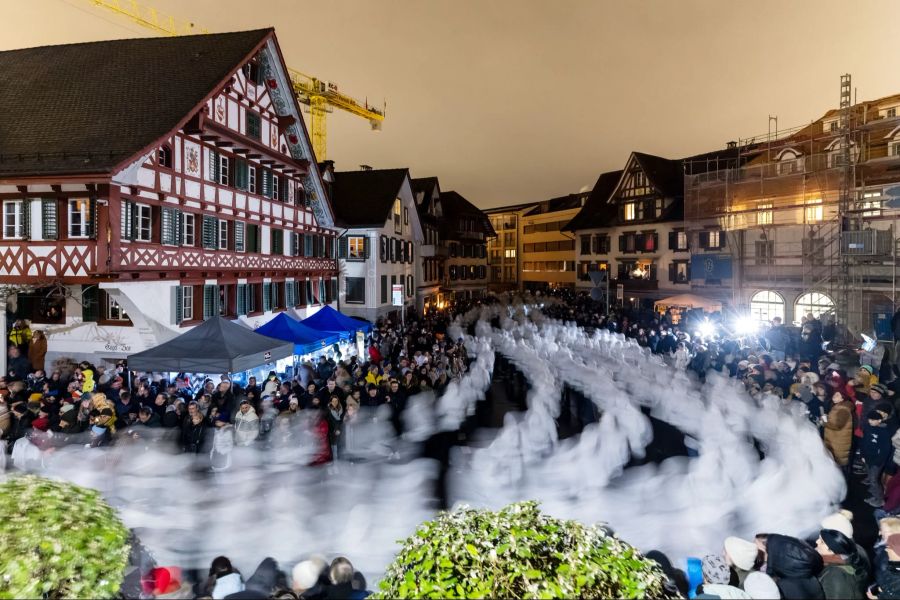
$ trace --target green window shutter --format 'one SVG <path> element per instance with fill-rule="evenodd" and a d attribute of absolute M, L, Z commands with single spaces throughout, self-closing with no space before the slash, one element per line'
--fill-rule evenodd
<path fill-rule="evenodd" d="M 262 195 L 268 198 L 271 198 L 273 194 L 273 173 L 269 170 L 262 170 Z"/>
<path fill-rule="evenodd" d="M 246 248 L 245 243 L 245 223 L 238 221 L 234 221 L 234 249 L 238 252 L 244 252 Z"/>
<path fill-rule="evenodd" d="M 284 254 L 284 249 L 283 238 L 284 232 L 283 230 L 273 229 L 271 233 L 271 253 L 277 255 Z"/>
<path fill-rule="evenodd" d="M 238 284 L 236 293 L 237 307 L 237 315 L 247 315 L 247 310 L 246 293 L 247 285 L 245 284 Z"/>
<path fill-rule="evenodd" d="M 97 322 L 99 318 L 99 286 L 95 285 L 82 285 L 81 297 L 82 301 L 82 317 L 84 322 Z"/>
<path fill-rule="evenodd" d="M 204 215 L 202 218 L 202 244 L 204 249 L 217 249 L 217 220 L 215 217 Z"/>
<path fill-rule="evenodd" d="M 272 307 L 272 283 L 263 283 L 263 311 L 266 312 L 271 311 Z"/>
<path fill-rule="evenodd" d="M 320 303 L 325 304 L 326 300 L 326 288 L 324 279 L 320 279 L 319 284 L 319 295 Z"/>
<path fill-rule="evenodd" d="M 214 316 L 218 313 L 217 307 L 218 301 L 218 290 L 216 285 L 204 285 L 203 290 L 203 318 L 206 320 Z"/>
<path fill-rule="evenodd" d="M 308 278 L 306 281 L 306 305 L 310 305 L 314 304 L 312 292 L 312 281 Z"/>
<path fill-rule="evenodd" d="M 58 239 L 57 201 L 54 199 L 41 199 L 42 225 L 42 237 L 46 240 L 54 240 Z"/>
<path fill-rule="evenodd" d="M 167 208 L 162 208 L 161 213 L 161 243 L 171 245 L 176 244 L 177 211 L 175 209 Z"/>
<path fill-rule="evenodd" d="M 284 298 L 285 308 L 289 308 L 289 307 L 293 306 L 292 297 L 293 290 L 293 286 L 292 282 L 285 282 L 284 289 Z"/>
<path fill-rule="evenodd" d="M 256 238 L 254 248 L 255 253 L 261 253 L 261 245 L 262 235 L 261 237 L 259 226 L 254 226 L 256 229 Z"/>
<path fill-rule="evenodd" d="M 249 174 L 248 176 L 249 168 L 248 163 L 242 159 L 236 159 L 235 164 L 235 171 L 234 175 L 235 179 L 235 187 L 241 190 L 246 190 L 248 185 Z"/>
<path fill-rule="evenodd" d="M 220 165 L 219 156 L 218 152 L 209 149 L 209 178 L 211 181 L 218 182 L 219 178 L 220 170 Z"/>
<path fill-rule="evenodd" d="M 175 226 L 175 244 L 181 246 L 184 242 L 184 215 L 181 210 L 173 209 L 173 212 L 175 220 L 174 224 Z"/>
<path fill-rule="evenodd" d="M 181 286 L 175 286 L 175 323 L 180 324 L 183 320 L 183 298 L 184 288 Z"/>
<path fill-rule="evenodd" d="M 89 198 L 88 215 L 88 237 L 92 239 L 96 239 L 98 235 L 98 217 L 97 202 L 96 198 Z"/>
<path fill-rule="evenodd" d="M 345 259 L 348 257 L 348 249 L 349 243 L 347 237 L 341 237 L 338 241 L 338 258 Z"/>

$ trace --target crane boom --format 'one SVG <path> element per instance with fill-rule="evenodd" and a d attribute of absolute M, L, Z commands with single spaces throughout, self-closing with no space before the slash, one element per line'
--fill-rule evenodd
<path fill-rule="evenodd" d="M 367 101 L 362 103 L 352 97 L 340 92 L 336 84 L 303 73 L 289 68 L 288 73 L 293 88 L 299 102 L 309 107 L 312 144 L 317 160 L 325 160 L 327 151 L 327 114 L 337 108 L 353 115 L 367 119 L 373 130 L 381 130 L 381 124 L 385 117 L 385 110 L 370 106 Z M 131 20 L 141 26 L 167 36 L 189 35 L 209 32 L 193 23 L 181 20 L 133 0 L 87 0 L 94 5 L 108 10 Z"/>

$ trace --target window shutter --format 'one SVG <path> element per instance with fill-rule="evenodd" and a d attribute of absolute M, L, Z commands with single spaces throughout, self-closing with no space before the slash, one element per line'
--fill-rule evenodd
<path fill-rule="evenodd" d="M 386 236 L 382 235 L 380 237 L 380 262 L 383 263 L 387 262 L 388 253 L 387 248 L 387 240 Z"/>
<path fill-rule="evenodd" d="M 676 282 L 676 265 L 674 262 L 670 262 L 668 268 L 668 278 L 670 282 Z M 670 238 L 671 240 L 671 233 Z"/>
<path fill-rule="evenodd" d="M 20 221 L 20 232 L 18 232 L 18 236 L 24 239 L 30 239 L 31 235 L 31 212 L 30 208 L 31 200 L 26 198 L 22 201 L 21 206 L 22 213 Z"/>
<path fill-rule="evenodd" d="M 246 284 L 238 284 L 236 293 L 237 309 L 237 315 L 241 316 L 247 314 L 246 290 L 247 286 Z"/>
<path fill-rule="evenodd" d="M 668 250 L 677 250 L 677 232 L 672 231 L 668 233 Z"/>
<path fill-rule="evenodd" d="M 686 262 L 686 281 L 690 282 L 691 278 L 691 269 L 690 262 Z"/>
<path fill-rule="evenodd" d="M 217 286 L 213 285 L 204 285 L 203 290 L 203 316 L 204 320 L 208 319 L 217 314 L 217 301 L 218 299 Z"/>
<path fill-rule="evenodd" d="M 338 258 L 345 259 L 348 257 L 349 247 L 349 240 L 345 237 L 341 237 L 338 241 Z"/>
<path fill-rule="evenodd" d="M 121 221 L 121 225 L 120 230 L 122 239 L 129 240 L 134 240 L 135 220 L 135 214 L 134 205 L 132 202 L 122 201 L 121 206 L 121 213 L 120 217 Z"/>
<path fill-rule="evenodd" d="M 699 233 L 699 244 L 702 249 L 707 249 L 709 246 L 709 232 L 703 231 Z"/>
<path fill-rule="evenodd" d="M 218 182 L 219 170 L 219 166 L 218 153 L 212 150 L 208 150 L 209 161 L 208 162 L 208 180 L 215 182 Z"/>
<path fill-rule="evenodd" d="M 184 215 L 181 210 L 173 209 L 175 233 L 175 244 L 181 246 L 184 242 Z"/>
<path fill-rule="evenodd" d="M 717 248 L 721 249 L 726 247 L 726 233 L 724 230 L 720 230 L 719 233 L 718 245 Z"/>
<path fill-rule="evenodd" d="M 657 279 L 658 272 L 658 268 L 656 264 L 651 262 L 649 271 L 650 273 L 650 280 L 652 281 L 656 281 Z"/>
<path fill-rule="evenodd" d="M 414 262 L 414 245 L 411 241 L 409 244 L 409 262 L 412 263 Z"/>
<path fill-rule="evenodd" d="M 623 279 L 627 277 L 627 273 L 626 266 L 625 264 L 620 262 L 617 266 L 618 279 Z"/>
<path fill-rule="evenodd" d="M 88 237 L 92 239 L 97 239 L 97 198 L 91 198 L 88 202 Z"/>
<path fill-rule="evenodd" d="M 180 324 L 183 320 L 183 296 L 184 288 L 181 286 L 175 286 L 175 308 L 174 312 L 175 316 L 175 324 Z"/>
<path fill-rule="evenodd" d="M 58 238 L 57 201 L 53 199 L 41 199 L 42 225 L 42 237 L 46 240 L 57 240 Z"/>
<path fill-rule="evenodd" d="M 263 170 L 262 187 L 262 195 L 268 198 L 271 198 L 273 194 L 273 175 L 271 171 L 267 170 Z"/>
<path fill-rule="evenodd" d="M 364 245 L 363 252 L 364 258 L 367 259 L 370 257 L 370 239 L 367 235 L 363 241 L 363 247 Z"/>
<path fill-rule="evenodd" d="M 619 236 L 619 250 L 620 252 L 624 252 L 626 247 L 625 238 L 626 237 L 624 234 Z"/>
<path fill-rule="evenodd" d="M 82 285 L 82 291 L 81 295 L 82 303 L 82 318 L 84 322 L 94 322 L 98 321 L 99 315 L 99 285 Z"/>

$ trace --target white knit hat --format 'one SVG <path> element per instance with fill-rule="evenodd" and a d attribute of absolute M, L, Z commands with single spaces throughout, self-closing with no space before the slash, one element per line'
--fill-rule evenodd
<path fill-rule="evenodd" d="M 780 591 L 776 583 L 769 575 L 759 572 L 751 572 L 746 577 L 743 587 L 745 592 L 754 600 L 766 600 L 777 599 L 781 597 Z"/>
<path fill-rule="evenodd" d="M 756 544 L 738 537 L 731 536 L 726 538 L 724 542 L 724 547 L 727 554 L 730 558 L 733 565 L 738 568 L 745 571 L 749 571 L 753 569 L 759 552 Z"/>
<path fill-rule="evenodd" d="M 821 523 L 821 529 L 829 529 L 839 531 L 849 538 L 853 538 L 852 512 L 846 510 L 841 510 L 824 518 Z"/>
<path fill-rule="evenodd" d="M 324 566 L 319 560 L 306 560 L 295 565 L 292 571 L 292 581 L 294 590 L 306 590 L 315 586 L 318 581 L 320 576 L 323 571 Z"/>

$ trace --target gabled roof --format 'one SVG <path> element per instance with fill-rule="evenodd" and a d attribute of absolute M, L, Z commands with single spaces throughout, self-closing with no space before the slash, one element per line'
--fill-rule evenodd
<path fill-rule="evenodd" d="M 684 175 L 682 161 L 668 159 L 661 157 L 633 151 L 632 156 L 641 168 L 649 181 L 663 197 L 679 198 L 683 196 L 683 189 Z"/>
<path fill-rule="evenodd" d="M 408 176 L 408 168 L 371 170 L 336 172 L 332 190 L 332 204 L 337 225 L 352 228 L 379 228 L 384 227 L 394 203 L 398 197 L 404 181 Z"/>
<path fill-rule="evenodd" d="M 428 177 L 426 178 L 410 179 L 411 186 L 415 200 L 416 210 L 421 223 L 428 223 L 432 225 L 437 225 L 437 218 L 429 213 L 436 192 L 440 196 L 440 189 L 438 177 Z M 418 199 L 418 195 L 423 193 L 423 199 L 420 205 Z"/>
<path fill-rule="evenodd" d="M 529 202 L 529 203 L 501 206 L 484 209 L 485 214 L 491 214 L 515 212 L 518 213 L 524 210 L 533 208 L 538 203 L 534 202 Z"/>
<path fill-rule="evenodd" d="M 458 193 L 454 191 L 441 192 L 440 198 L 444 217 L 443 222 L 442 237 L 449 239 L 456 239 L 458 223 L 456 217 L 467 216 L 475 218 L 477 232 L 483 233 L 485 237 L 495 237 L 496 233 L 492 227 L 489 219 L 482 210 L 478 208 Z"/>
<path fill-rule="evenodd" d="M 241 32 L 157 38 L 129 39 L 39 47 L 0 52 L 0 176 L 84 174 L 107 173 L 137 154 L 177 127 L 236 69 L 270 37 L 274 30 L 270 28 Z"/>
<path fill-rule="evenodd" d="M 582 207 L 587 197 L 589 197 L 589 192 L 577 193 L 555 198 L 545 201 L 539 202 L 529 210 L 524 213 L 523 216 L 529 216 L 564 211 Z"/>
<path fill-rule="evenodd" d="M 621 169 L 604 173 L 600 175 L 581 210 L 562 230 L 572 231 L 610 226 L 615 218 L 617 209 L 615 205 L 609 202 L 609 197 L 617 186 L 623 172 Z"/>

